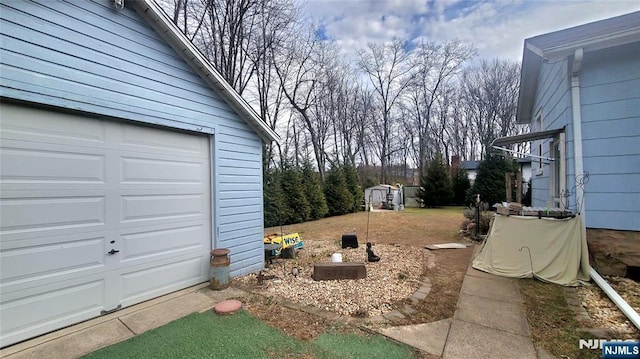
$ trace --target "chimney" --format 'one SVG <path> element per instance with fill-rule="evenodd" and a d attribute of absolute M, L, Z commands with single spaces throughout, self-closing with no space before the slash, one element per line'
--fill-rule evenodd
<path fill-rule="evenodd" d="M 458 155 L 454 155 L 452 156 L 451 157 L 451 168 L 450 166 L 451 173 L 451 177 L 454 178 L 457 176 L 457 172 L 459 168 L 460 164 L 460 156 Z"/>

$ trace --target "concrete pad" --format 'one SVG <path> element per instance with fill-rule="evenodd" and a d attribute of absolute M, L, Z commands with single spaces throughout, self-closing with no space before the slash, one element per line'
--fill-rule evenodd
<path fill-rule="evenodd" d="M 536 352 L 530 338 L 483 326 L 454 319 L 453 318 L 442 358 L 447 359 L 469 358 L 480 359 L 511 359 L 515 358 L 524 359 L 537 359 Z"/>
<path fill-rule="evenodd" d="M 467 247 L 466 245 L 459 243 L 445 243 L 441 244 L 434 244 L 425 246 L 426 249 L 434 250 L 443 249 L 463 249 Z"/>
<path fill-rule="evenodd" d="M 400 320 L 405 318 L 405 315 L 398 311 L 394 310 L 383 314 L 383 317 L 389 320 L 393 320 L 395 319 Z"/>
<path fill-rule="evenodd" d="M 201 312 L 213 306 L 211 298 L 199 292 L 194 292 L 158 304 L 152 307 L 149 307 L 131 314 L 120 317 L 120 320 L 136 334 L 139 334 L 158 327 L 178 319 L 195 312 Z"/>
<path fill-rule="evenodd" d="M 506 302 L 517 303 L 523 301 L 518 287 L 511 281 L 507 281 L 475 277 L 473 276 L 466 276 L 461 289 L 461 293 L 469 294 L 485 298 L 494 299 Z"/>
<path fill-rule="evenodd" d="M 135 336 L 132 332 L 117 319 L 114 319 L 73 333 L 19 352 L 2 357 L 8 359 L 38 359 L 42 358 L 55 359 L 59 359 L 76 358 L 90 353 L 99 349 Z"/>
<path fill-rule="evenodd" d="M 241 302 L 237 300 L 226 300 L 221 302 L 220 302 L 214 306 L 214 310 L 217 314 L 222 315 L 229 315 L 234 313 L 240 310 L 243 306 L 242 302 Z"/>
<path fill-rule="evenodd" d="M 454 319 L 460 320 L 502 330 L 515 334 L 525 336 L 529 336 L 530 334 L 528 326 L 522 306 L 518 303 L 509 303 L 492 299 L 478 297 L 466 294 L 462 294 L 459 299 L 456 312 L 455 310 Z"/>
<path fill-rule="evenodd" d="M 413 325 L 383 328 L 377 330 L 377 332 L 388 337 L 411 346 L 419 349 L 433 355 L 440 356 L 442 355 L 449 330 L 451 319 L 445 319 L 436 322 Z"/>

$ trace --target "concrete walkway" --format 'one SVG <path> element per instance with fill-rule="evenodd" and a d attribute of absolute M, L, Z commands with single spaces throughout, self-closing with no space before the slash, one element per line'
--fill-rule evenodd
<path fill-rule="evenodd" d="M 519 289 L 513 279 L 492 275 L 469 267 L 463 283 L 444 349 L 443 359 L 466 358 L 491 358 L 495 359 L 504 358 L 537 358 L 538 356 L 532 342 L 528 325 L 525 314 Z"/>
<path fill-rule="evenodd" d="M 493 359 L 508 358 L 547 358 L 546 353 L 537 354 L 532 342 L 519 290 L 513 279 L 492 275 L 469 267 L 465 276 L 453 318 L 436 322 L 378 329 L 377 332 L 398 341 L 412 346 L 433 355 L 440 356 L 444 359 L 473 358 L 489 358 Z"/>
<path fill-rule="evenodd" d="M 388 337 L 444 359 L 471 358 L 489 358 L 493 359 L 508 358 L 549 358 L 545 352 L 537 353 L 532 343 L 520 293 L 514 279 L 495 276 L 469 267 L 465 276 L 453 318 L 442 320 L 437 322 L 403 326 L 378 328 L 373 330 Z M 0 358 L 12 359 L 43 358 L 57 359 L 76 358 L 101 348 L 121 341 L 185 316 L 191 313 L 209 310 L 217 303 L 223 300 L 244 297 L 248 293 L 234 287 L 221 291 L 211 291 L 206 284 L 201 284 L 91 320 L 0 350 Z M 418 290 L 416 300 L 424 300 L 431 287 L 427 280 Z M 349 324 L 354 318 L 342 318 L 334 313 L 317 313 L 317 309 L 310 313 L 324 316 L 331 314 L 327 319 L 344 320 Z M 309 312 L 305 307 L 291 303 L 290 308 Z M 412 315 L 406 311 L 397 315 Z"/>

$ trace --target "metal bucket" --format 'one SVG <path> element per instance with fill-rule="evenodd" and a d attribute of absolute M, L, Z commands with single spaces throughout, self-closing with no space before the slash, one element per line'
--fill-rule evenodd
<path fill-rule="evenodd" d="M 210 272 L 211 276 L 210 285 L 211 290 L 222 290 L 228 288 L 230 284 L 229 269 L 230 263 L 230 259 L 228 256 L 230 250 L 225 248 L 220 248 L 211 251 L 210 266 L 211 267 Z"/>

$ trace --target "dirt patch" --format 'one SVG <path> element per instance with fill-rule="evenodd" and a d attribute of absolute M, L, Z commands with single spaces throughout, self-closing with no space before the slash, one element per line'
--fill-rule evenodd
<path fill-rule="evenodd" d="M 460 242 L 472 244 L 460 235 L 459 226 L 464 220 L 461 208 L 445 208 L 440 209 L 411 209 L 401 212 L 363 212 L 287 226 L 267 228 L 264 233 L 300 233 L 302 240 L 309 244 L 299 253 L 309 258 L 300 256 L 294 260 L 283 260 L 283 265 L 276 264 L 271 271 L 262 273 L 278 276 L 280 280 L 287 279 L 287 283 L 291 282 L 291 271 L 294 265 L 301 269 L 298 275 L 302 281 L 309 280 L 313 261 L 330 261 L 331 253 L 340 248 L 340 239 L 344 233 L 356 233 L 361 248 L 346 251 L 344 260 L 364 261 L 365 255 L 364 248 L 367 241 L 374 243 L 374 251 L 381 256 L 383 262 L 368 264 L 367 270 L 372 274 L 374 266 L 401 256 L 404 263 L 389 267 L 386 281 L 404 282 L 407 293 L 397 296 L 397 300 L 389 300 L 385 310 L 399 310 L 409 303 L 417 312 L 404 319 L 393 321 L 393 325 L 430 322 L 453 317 L 458 296 L 473 248 L 429 251 L 424 246 L 437 243 Z M 247 307 L 249 311 L 271 325 L 301 339 L 309 339 L 336 325 L 334 322 L 297 310 L 291 310 L 277 303 L 286 299 L 280 295 L 267 295 L 256 297 Z M 416 304 L 407 299 L 417 286 L 418 277 L 431 279 L 432 289 L 426 299 Z M 341 298 L 361 305 L 367 302 L 361 298 L 362 294 L 356 291 L 349 291 L 354 298 Z M 257 283 L 257 278 L 253 275 L 238 280 L 244 284 Z M 430 269 L 426 268 L 429 255 L 436 266 Z M 319 249 L 315 258 L 311 257 L 313 243 Z M 384 273 L 377 289 L 384 292 Z M 306 305 L 304 299 L 289 298 L 289 300 Z M 357 310 L 349 315 L 357 316 Z M 371 315 L 378 313 L 372 310 Z"/>
<path fill-rule="evenodd" d="M 630 276 L 629 267 L 640 268 L 640 232 L 634 231 L 621 231 L 598 229 L 587 229 L 587 239 L 589 250 L 591 264 L 601 275 L 618 276 Z"/>

